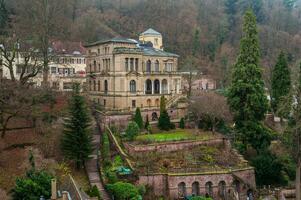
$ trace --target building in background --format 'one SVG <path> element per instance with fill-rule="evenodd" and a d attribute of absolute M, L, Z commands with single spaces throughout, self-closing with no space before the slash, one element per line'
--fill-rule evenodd
<path fill-rule="evenodd" d="M 85 70 L 86 66 L 85 49 L 80 42 L 71 42 L 53 41 L 49 50 L 50 54 L 49 73 L 48 77 L 49 85 L 53 88 L 57 90 L 64 91 L 68 91 L 72 89 L 72 85 L 74 82 L 78 82 L 84 87 L 86 80 L 86 74 Z M 25 52 L 18 52 L 17 51 L 13 70 L 15 77 L 19 77 L 21 73 L 21 65 L 25 62 L 23 54 Z M 10 73 L 8 68 L 3 66 L 3 62 L 6 60 L 0 59 L 0 74 L 2 78 L 10 79 Z M 41 71 L 38 75 L 29 80 L 37 86 L 41 86 L 43 79 L 43 75 Z"/>
<path fill-rule="evenodd" d="M 87 53 L 87 85 L 90 98 L 95 102 L 101 105 L 105 110 L 124 111 L 134 111 L 138 106 L 143 111 L 149 113 L 150 117 L 154 119 L 159 115 L 158 111 L 160 104 L 160 98 L 164 95 L 167 100 L 167 107 L 174 103 L 182 97 L 181 86 L 181 76 L 178 71 L 178 55 L 163 51 L 162 41 L 162 35 L 152 29 L 149 29 L 140 35 L 140 41 L 124 38 L 114 38 L 107 40 L 100 41 L 86 45 Z"/>

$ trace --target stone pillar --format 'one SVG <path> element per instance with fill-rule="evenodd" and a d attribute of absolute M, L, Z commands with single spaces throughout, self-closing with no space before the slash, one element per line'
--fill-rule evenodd
<path fill-rule="evenodd" d="M 154 82 L 154 80 L 151 84 L 152 88 L 151 87 L 152 91 L 151 94 L 154 94 L 154 84 L 153 86 Z"/>
<path fill-rule="evenodd" d="M 57 186 L 56 179 L 52 179 L 51 182 L 51 200 L 56 200 L 57 198 Z"/>

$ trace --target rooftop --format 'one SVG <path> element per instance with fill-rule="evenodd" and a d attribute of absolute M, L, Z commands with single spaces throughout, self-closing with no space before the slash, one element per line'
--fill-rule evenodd
<path fill-rule="evenodd" d="M 160 33 L 155 30 L 151 28 L 149 28 L 149 29 L 139 35 L 156 35 L 161 36 L 161 33 Z"/>
<path fill-rule="evenodd" d="M 137 41 L 132 39 L 119 37 L 114 37 L 114 38 L 102 40 L 88 44 L 85 45 L 85 47 L 89 47 L 102 44 L 111 43 L 122 43 L 135 44 L 139 43 Z"/>
<path fill-rule="evenodd" d="M 167 52 L 162 50 L 156 49 L 152 47 L 149 47 L 140 45 L 136 48 L 130 48 L 122 47 L 118 47 L 114 49 L 114 53 L 119 54 L 123 53 L 130 54 L 142 54 L 146 56 L 150 56 L 167 57 L 179 57 L 179 55 L 172 53 Z"/>

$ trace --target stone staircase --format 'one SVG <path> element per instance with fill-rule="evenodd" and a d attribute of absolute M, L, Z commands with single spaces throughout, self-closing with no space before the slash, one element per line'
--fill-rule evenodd
<path fill-rule="evenodd" d="M 179 100 L 181 98 L 186 96 L 182 94 L 175 94 L 177 95 L 173 95 L 171 98 L 167 100 L 166 105 L 167 108 L 170 108 L 172 105 L 173 104 Z"/>
<path fill-rule="evenodd" d="M 96 128 L 95 128 L 93 136 L 93 142 L 92 142 L 94 150 L 91 156 L 90 155 L 91 159 L 86 162 L 86 172 L 88 176 L 89 181 L 91 186 L 93 186 L 95 185 L 101 193 L 102 195 L 102 199 L 105 200 L 110 200 L 110 197 L 104 188 L 103 184 L 100 178 L 99 168 L 98 159 L 98 152 L 100 145 L 100 134 L 98 129 Z"/>

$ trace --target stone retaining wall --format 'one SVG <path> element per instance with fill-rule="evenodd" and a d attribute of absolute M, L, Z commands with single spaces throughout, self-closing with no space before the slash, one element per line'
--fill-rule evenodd
<path fill-rule="evenodd" d="M 135 145 L 127 143 L 123 144 L 129 153 L 130 154 L 145 152 L 154 151 L 161 152 L 165 152 L 181 150 L 187 148 L 202 145 L 225 145 L 226 149 L 228 146 L 230 149 L 230 141 L 225 138 L 216 138 L 218 139 L 214 139 L 199 141 L 183 141 L 164 143 L 160 144 L 160 143 L 144 145 Z"/>
<path fill-rule="evenodd" d="M 205 196 L 207 192 L 206 189 L 206 183 L 211 182 L 212 184 L 213 195 L 213 199 L 221 199 L 219 185 L 222 181 L 226 183 L 226 199 L 230 199 L 233 195 L 235 190 L 238 190 L 239 192 L 240 199 L 246 199 L 247 192 L 250 188 L 248 185 L 241 181 L 242 180 L 252 182 L 255 186 L 255 177 L 253 168 L 248 168 L 234 171 L 228 171 L 200 173 L 171 174 L 145 175 L 140 175 L 138 183 L 143 185 L 147 185 L 152 186 L 157 196 L 165 196 L 171 199 L 179 199 L 179 190 L 178 185 L 181 183 L 185 183 L 186 195 L 192 195 L 192 183 L 199 183 L 199 189 L 200 195 Z M 240 181 L 235 178 L 232 173 L 239 173 Z M 233 183 L 238 181 L 238 186 Z"/>

